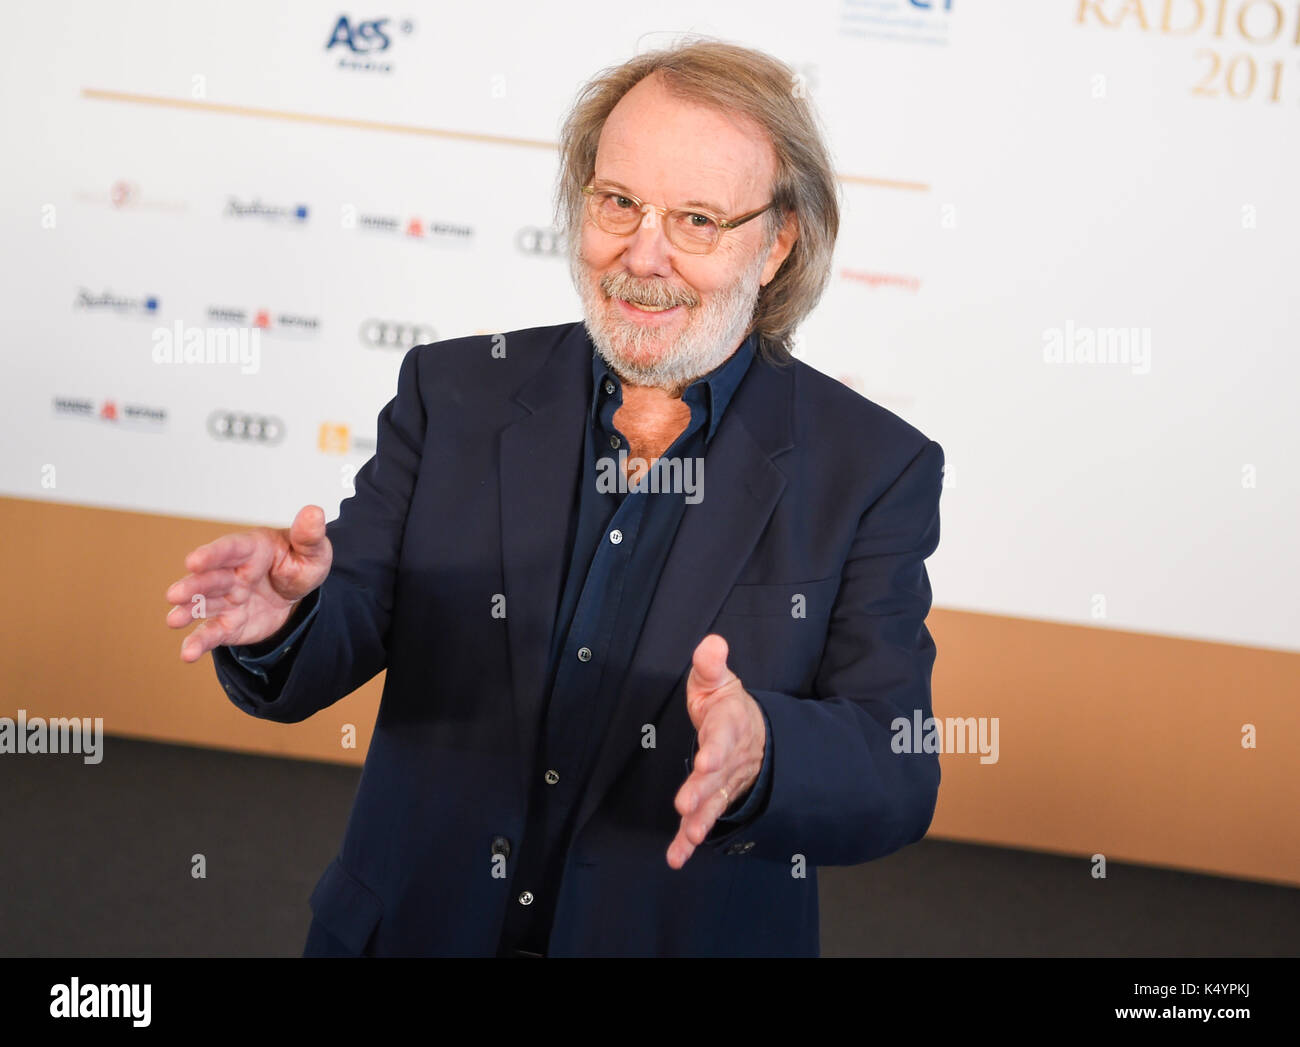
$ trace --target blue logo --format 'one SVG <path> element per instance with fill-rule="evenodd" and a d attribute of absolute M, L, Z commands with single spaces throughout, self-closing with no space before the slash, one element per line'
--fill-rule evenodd
<path fill-rule="evenodd" d="M 357 22 L 354 28 L 345 14 L 338 19 L 326 47 L 327 51 L 339 44 L 346 45 L 353 53 L 364 54 L 387 50 L 391 42 L 383 29 L 389 18 Z"/>

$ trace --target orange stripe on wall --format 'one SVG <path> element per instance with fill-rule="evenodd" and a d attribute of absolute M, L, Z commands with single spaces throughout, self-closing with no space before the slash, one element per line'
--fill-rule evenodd
<path fill-rule="evenodd" d="M 345 699 L 299 725 L 278 724 L 253 718 L 233 706 L 218 682 L 209 656 L 192 665 L 181 661 L 178 653 L 186 631 L 169 629 L 164 620 L 170 607 L 164 595 L 170 584 L 186 574 L 183 559 L 190 549 L 248 525 L 194 520 L 15 499 L 0 499 L 0 533 L 5 534 L 5 572 L 12 592 L 23 597 L 5 602 L 0 614 L 0 644 L 5 716 L 22 707 L 32 716 L 102 716 L 107 734 L 261 753 L 360 764 L 368 746 L 382 687 L 382 675 Z M 342 726 L 356 724 L 357 750 L 342 749 Z M 112 758 L 111 746 L 106 746 L 105 761 Z"/>
<path fill-rule="evenodd" d="M 998 717 L 998 761 L 984 764 L 977 754 L 944 754 L 939 806 L 930 833 L 954 839 L 1145 863 L 1300 886 L 1300 701 L 1300 654 L 939 609 L 928 620 L 939 651 L 933 681 L 937 717 Z M 218 684 L 209 659 L 189 666 L 178 659 L 183 633 L 166 628 L 164 591 L 183 571 L 187 551 L 241 525 L 15 499 L 0 499 L 10 599 L 0 607 L 0 659 L 4 716 L 22 707 L 31 716 L 102 716 L 108 734 L 260 753 L 359 764 L 368 748 L 383 676 L 303 723 L 286 726 L 253 719 L 233 707 Z M 1258 749 L 1241 748 L 1244 723 L 1257 727 Z M 356 725 L 357 749 L 341 748 L 344 724 Z"/>
<path fill-rule="evenodd" d="M 1000 760 L 983 766 L 976 755 L 945 755 L 939 805 L 931 832 L 950 838 L 1139 862 L 1300 885 L 1300 654 L 989 615 L 939 611 L 930 617 L 938 651 L 934 676 L 935 716 L 998 716 Z M 1258 748 L 1242 748 L 1242 727 L 1254 724 Z"/>
<path fill-rule="evenodd" d="M 83 87 L 80 94 L 84 99 L 254 119 L 269 119 L 352 130 L 374 131 L 486 144 L 538 149 L 558 149 L 558 143 L 535 139 L 421 126 L 368 119 L 251 106 L 189 98 L 181 98 L 88 87 Z M 931 187 L 925 182 L 838 173 L 837 178 L 845 183 L 875 188 L 927 192 Z"/>

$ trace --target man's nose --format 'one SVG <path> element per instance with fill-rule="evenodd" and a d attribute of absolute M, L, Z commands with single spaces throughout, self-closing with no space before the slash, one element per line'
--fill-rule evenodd
<path fill-rule="evenodd" d="M 664 228 L 663 216 L 648 205 L 644 205 L 640 224 L 634 232 L 628 236 L 622 260 L 629 271 L 637 275 L 668 275 L 672 272 L 669 254 L 671 247 Z"/>

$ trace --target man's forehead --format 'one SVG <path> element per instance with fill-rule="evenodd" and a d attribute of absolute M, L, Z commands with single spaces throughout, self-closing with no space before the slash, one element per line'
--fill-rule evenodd
<path fill-rule="evenodd" d="M 673 205 L 705 206 L 725 212 L 767 191 L 775 171 L 772 147 L 761 127 L 747 117 L 677 98 L 649 79 L 634 86 L 610 112 L 599 139 L 595 168 L 596 180 L 605 181 L 652 202 L 671 201 Z"/>

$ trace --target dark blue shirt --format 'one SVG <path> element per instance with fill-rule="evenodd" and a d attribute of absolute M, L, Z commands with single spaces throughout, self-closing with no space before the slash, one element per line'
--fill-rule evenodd
<path fill-rule="evenodd" d="M 754 357 L 755 339 L 751 336 L 717 369 L 691 383 L 681 395 L 691 417 L 681 434 L 640 481 L 626 479 L 620 461 L 629 454 L 627 440 L 614 424 L 614 414 L 622 403 L 622 382 L 593 351 L 588 419 L 581 465 L 582 474 L 571 520 L 569 566 L 551 639 L 548 700 L 538 741 L 525 835 L 514 855 L 517 862 L 500 948 L 502 955 L 545 952 L 573 822 L 640 636 L 661 572 L 686 506 L 702 500 L 706 450 Z M 301 620 L 290 635 L 265 654 L 264 647 L 230 649 L 239 662 L 264 680 L 315 617 L 315 593 L 300 607 Z M 740 806 L 720 819 L 723 828 L 746 822 L 761 805 L 770 782 L 770 760 L 765 756 L 758 780 Z"/>

